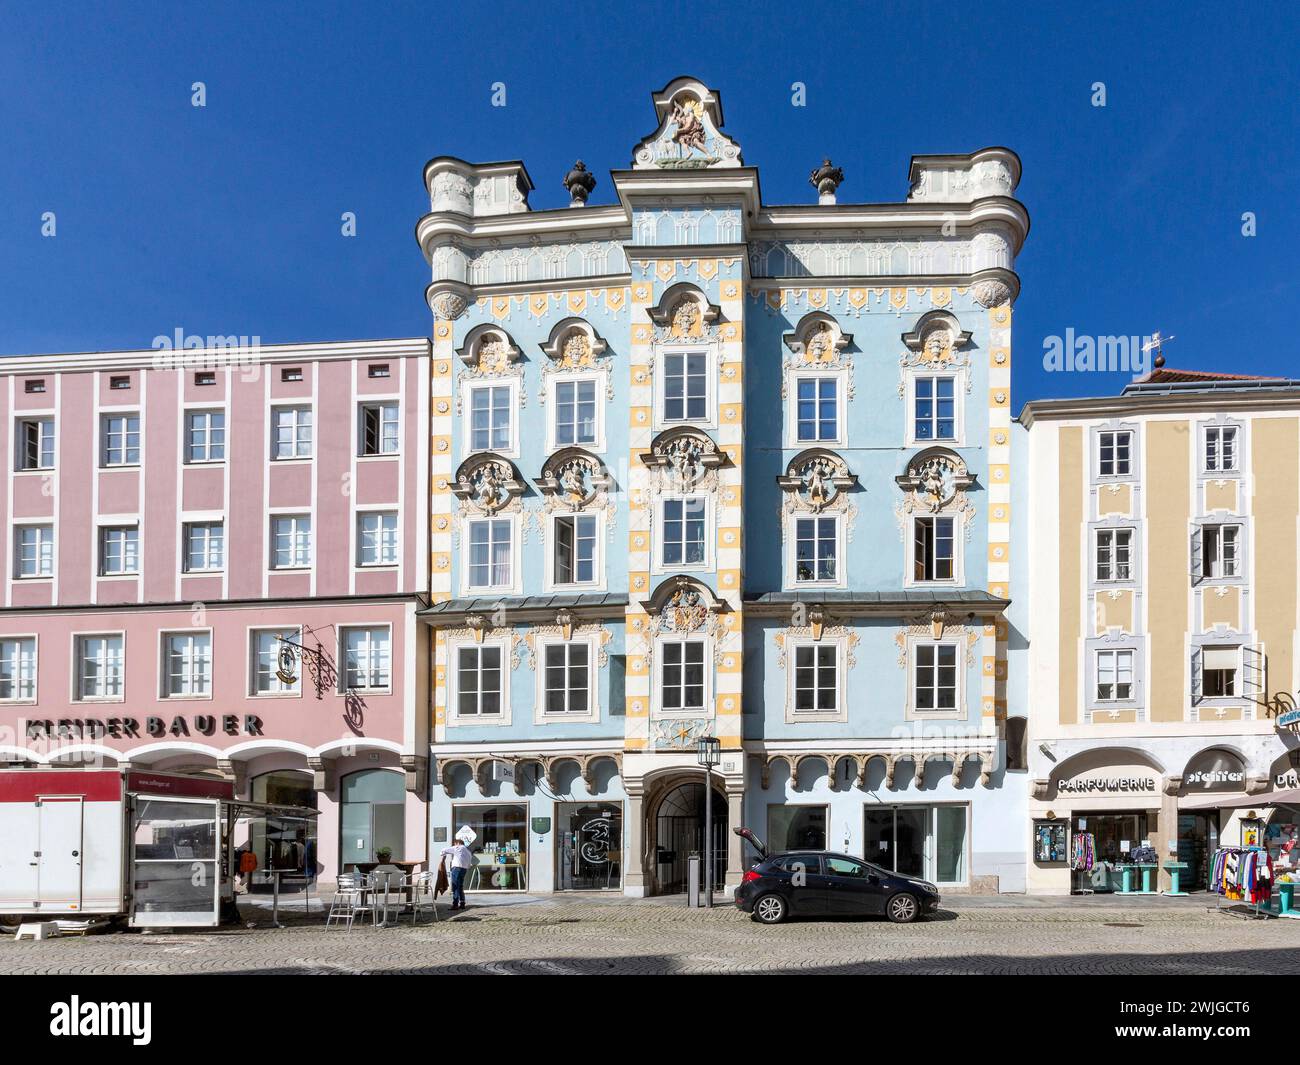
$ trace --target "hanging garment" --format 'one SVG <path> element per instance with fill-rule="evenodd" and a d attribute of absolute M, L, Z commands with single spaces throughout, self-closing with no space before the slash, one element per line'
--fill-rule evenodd
<path fill-rule="evenodd" d="M 1092 833 L 1084 832 L 1076 832 L 1073 837 L 1072 867 L 1075 871 L 1090 872 L 1095 864 L 1095 841 Z"/>

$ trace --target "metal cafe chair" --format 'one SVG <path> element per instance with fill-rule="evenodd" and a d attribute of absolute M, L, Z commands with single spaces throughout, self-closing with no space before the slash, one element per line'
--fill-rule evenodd
<path fill-rule="evenodd" d="M 432 872 L 424 871 L 409 879 L 404 877 L 401 889 L 403 893 L 409 889 L 412 920 L 412 925 L 418 923 L 420 913 L 426 906 L 432 910 L 434 922 L 440 920 L 436 900 L 433 896 L 434 881 Z"/>
<path fill-rule="evenodd" d="M 373 894 L 368 888 L 363 879 L 353 874 L 341 874 L 336 877 L 336 890 L 326 921 L 327 928 L 334 923 L 344 924 L 350 930 L 359 914 L 363 921 L 366 914 L 370 915 L 373 921 L 379 920 L 373 903 Z"/>

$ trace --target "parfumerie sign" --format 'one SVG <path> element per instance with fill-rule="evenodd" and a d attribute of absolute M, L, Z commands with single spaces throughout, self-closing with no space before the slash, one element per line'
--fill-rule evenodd
<path fill-rule="evenodd" d="M 1111 777 L 1090 777 L 1061 780 L 1058 785 L 1058 792 L 1064 794 L 1087 793 L 1153 793 L 1157 791 L 1157 781 L 1152 777 L 1138 777 L 1115 776 Z"/>
<path fill-rule="evenodd" d="M 212 736 L 216 734 L 262 736 L 262 720 L 255 715 L 199 715 L 187 716 L 176 715 L 169 720 L 150 715 L 142 719 L 131 717 L 112 717 L 104 719 L 86 719 L 28 720 L 24 722 L 26 738 L 30 740 L 81 740 L 106 738 L 117 739 L 137 739 L 145 737 L 186 736 L 193 735 Z"/>

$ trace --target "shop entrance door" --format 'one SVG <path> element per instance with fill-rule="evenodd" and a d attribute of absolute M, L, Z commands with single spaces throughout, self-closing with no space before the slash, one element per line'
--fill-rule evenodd
<path fill-rule="evenodd" d="M 866 809 L 865 834 L 865 857 L 867 861 L 899 874 L 924 878 L 927 874 L 926 846 L 930 807 L 879 807 Z"/>
<path fill-rule="evenodd" d="M 1178 818 L 1178 860 L 1188 865 L 1183 882 L 1186 888 L 1192 890 L 1208 890 L 1213 855 L 1218 847 L 1218 814 L 1216 810 L 1208 813 L 1194 813 L 1180 814 Z"/>
<path fill-rule="evenodd" d="M 559 803 L 557 807 L 557 890 L 616 890 L 621 887 L 622 871 L 622 803 Z"/>

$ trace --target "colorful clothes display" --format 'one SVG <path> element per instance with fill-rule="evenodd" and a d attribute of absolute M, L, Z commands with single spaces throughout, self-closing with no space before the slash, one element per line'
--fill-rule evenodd
<path fill-rule="evenodd" d="M 1091 871 L 1095 863 L 1095 843 L 1094 834 L 1087 832 L 1077 832 L 1073 834 L 1072 847 L 1072 868 L 1076 871 L 1087 872 Z"/>
<path fill-rule="evenodd" d="M 1272 861 L 1267 850 L 1259 847 L 1238 848 L 1232 847 L 1222 847 L 1215 853 L 1211 876 L 1211 884 L 1216 893 L 1232 901 L 1240 901 L 1252 904 L 1266 902 L 1270 899 L 1273 876 Z"/>

